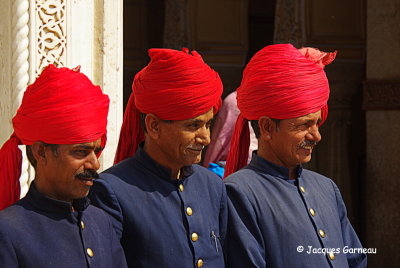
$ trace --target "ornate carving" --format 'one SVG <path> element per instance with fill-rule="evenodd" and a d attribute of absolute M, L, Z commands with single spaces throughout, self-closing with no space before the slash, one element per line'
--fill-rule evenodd
<path fill-rule="evenodd" d="M 378 109 L 383 110 L 392 109 L 396 109 L 396 110 L 400 109 L 400 82 L 385 82 L 365 81 L 364 85 L 363 108 L 367 110 L 374 110 Z"/>
<path fill-rule="evenodd" d="M 164 30 L 164 47 L 176 49 L 180 50 L 183 47 L 189 47 L 189 26 L 187 22 L 187 0 L 165 0 L 165 12 L 166 16 Z"/>
<path fill-rule="evenodd" d="M 49 64 L 54 64 L 57 66 L 65 66 L 66 62 L 66 0 L 36 0 L 35 7 L 35 26 L 32 30 L 37 33 L 35 38 L 37 42 L 35 50 L 37 54 L 35 69 L 35 76 L 41 73 L 42 69 Z"/>
<path fill-rule="evenodd" d="M 290 43 L 299 48 L 303 45 L 304 31 L 303 8 L 304 10 L 304 0 L 295 1 L 291 0 L 277 0 L 276 3 L 275 22 L 274 43 Z"/>

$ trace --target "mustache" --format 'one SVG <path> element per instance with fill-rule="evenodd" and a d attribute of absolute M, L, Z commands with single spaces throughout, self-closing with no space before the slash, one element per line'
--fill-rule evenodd
<path fill-rule="evenodd" d="M 312 146 L 314 147 L 319 143 L 315 141 L 306 141 L 308 140 L 304 141 L 298 146 L 301 148 L 303 148 L 307 146 Z"/>
<path fill-rule="evenodd" d="M 193 145 L 195 144 L 191 144 L 186 147 L 188 149 L 198 150 L 202 150 L 206 147 L 203 145 L 199 146 Z"/>
<path fill-rule="evenodd" d="M 95 170 L 91 169 L 88 169 L 84 171 L 75 175 L 76 178 L 81 179 L 91 179 L 89 178 L 97 179 L 99 176 L 97 172 Z"/>

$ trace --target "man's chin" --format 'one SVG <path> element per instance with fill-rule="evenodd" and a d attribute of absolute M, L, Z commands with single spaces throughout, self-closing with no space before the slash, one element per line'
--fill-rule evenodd
<path fill-rule="evenodd" d="M 305 156 L 300 159 L 299 163 L 304 164 L 305 164 L 311 161 L 311 154 L 306 156 Z"/>
<path fill-rule="evenodd" d="M 201 159 L 201 156 L 199 156 L 191 159 L 187 159 L 186 164 L 186 166 L 193 165 L 191 164 L 196 164 L 200 163 Z"/>

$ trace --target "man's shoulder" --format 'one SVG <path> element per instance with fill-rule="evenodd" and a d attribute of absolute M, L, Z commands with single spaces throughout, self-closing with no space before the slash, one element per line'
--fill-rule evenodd
<path fill-rule="evenodd" d="M 310 182 L 316 182 L 330 184 L 332 183 L 332 180 L 329 178 L 319 173 L 307 169 L 303 169 L 302 172 L 302 177 L 306 180 Z"/>
<path fill-rule="evenodd" d="M 86 216 L 87 217 L 91 217 L 94 222 L 99 224 L 100 223 L 102 224 L 111 222 L 110 220 L 110 216 L 103 210 L 91 204 L 85 209 L 84 213 Z"/>
<path fill-rule="evenodd" d="M 247 167 L 245 167 L 233 173 L 224 179 L 225 184 L 241 184 L 245 181 L 247 181 L 246 183 L 249 181 L 245 179 L 251 178 L 258 177 L 258 175 L 256 171 Z"/>
<path fill-rule="evenodd" d="M 125 181 L 128 179 L 135 178 L 138 176 L 139 170 L 138 162 L 132 157 L 124 160 L 114 165 L 103 171 L 99 174 L 99 178 L 105 180 L 110 183 L 113 183 L 121 181 Z"/>
<path fill-rule="evenodd" d="M 323 191 L 327 194 L 328 193 L 333 193 L 337 187 L 335 182 L 331 179 L 323 175 L 313 171 L 305 169 L 303 169 L 301 178 L 302 178 L 304 185 L 304 186 L 308 187 L 317 191 Z"/>
<path fill-rule="evenodd" d="M 29 223 L 31 217 L 32 211 L 24 206 L 25 200 L 23 199 L 21 200 L 20 200 L 16 203 L 8 207 L 1 211 L 0 212 L 0 231 L 3 232 L 7 232 L 12 230 L 16 230 L 20 229 L 21 225 L 23 225 Z"/>
<path fill-rule="evenodd" d="M 215 173 L 204 167 L 197 164 L 190 165 L 193 170 L 192 176 L 196 176 L 196 180 L 203 180 L 209 183 L 221 184 L 223 183 L 221 178 L 216 175 Z"/>

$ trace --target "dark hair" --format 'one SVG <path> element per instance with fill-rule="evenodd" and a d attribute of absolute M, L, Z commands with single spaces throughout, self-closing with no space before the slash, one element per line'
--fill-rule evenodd
<path fill-rule="evenodd" d="M 258 120 L 250 120 L 251 125 L 253 129 L 257 139 L 260 138 L 260 133 L 261 135 L 258 123 Z M 281 119 L 278 119 L 270 118 L 274 123 L 275 121 L 277 131 L 279 131 L 279 126 Z"/>
<path fill-rule="evenodd" d="M 37 162 L 32 152 L 31 145 L 26 145 L 26 153 L 28 160 L 33 167 L 36 168 L 37 164 Z M 49 144 L 42 142 L 45 147 L 50 147 L 51 149 L 51 150 L 56 157 L 58 156 L 58 146 L 60 145 L 54 144 Z"/>
<path fill-rule="evenodd" d="M 140 125 L 145 133 L 147 133 L 146 122 L 145 124 L 145 119 L 147 115 L 148 114 L 142 113 L 140 113 Z M 174 121 L 172 120 L 160 120 L 166 123 L 171 123 Z"/>

